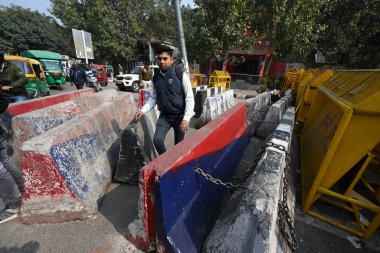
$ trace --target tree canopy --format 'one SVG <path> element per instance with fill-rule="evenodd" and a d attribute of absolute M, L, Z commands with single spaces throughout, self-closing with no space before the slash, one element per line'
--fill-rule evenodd
<path fill-rule="evenodd" d="M 351 67 L 371 68 L 379 64 L 380 54 L 380 0 L 194 0 L 196 8 L 182 7 L 182 15 L 189 60 L 196 59 L 204 62 L 212 59 L 229 60 L 225 57 L 231 49 L 238 48 L 248 52 L 264 41 L 270 41 L 273 59 L 277 59 L 310 63 L 314 62 L 314 54 L 319 50 L 330 62 Z M 0 7 L 0 49 L 14 53 L 28 49 L 42 49 L 55 51 L 73 56 L 74 49 L 71 33 L 72 28 L 88 31 L 92 34 L 95 57 L 97 61 L 122 62 L 135 59 L 137 48 L 152 39 L 176 42 L 177 36 L 173 0 L 51 0 L 51 13 L 60 20 L 61 24 L 51 17 L 16 6 Z"/>
<path fill-rule="evenodd" d="M 284 60 L 304 62 L 313 62 L 315 51 L 321 51 L 333 63 L 345 65 L 349 67 L 373 67 L 379 63 L 380 45 L 380 0 L 242 0 L 194 0 L 198 7 L 194 11 L 193 26 L 197 27 L 194 37 L 198 39 L 197 50 L 203 50 L 202 55 L 216 56 L 224 54 L 233 48 L 239 47 L 245 50 L 249 50 L 262 40 L 270 41 L 274 58 Z M 250 30 L 250 36 L 245 32 Z"/>
<path fill-rule="evenodd" d="M 17 6 L 12 5 L 9 7 L 0 6 L 0 49 L 11 54 L 16 54 L 29 49 L 54 51 L 70 55 L 73 51 L 71 44 L 72 40 L 68 39 L 67 33 L 57 22 L 54 18 L 47 16 L 36 11 L 33 11 Z"/>

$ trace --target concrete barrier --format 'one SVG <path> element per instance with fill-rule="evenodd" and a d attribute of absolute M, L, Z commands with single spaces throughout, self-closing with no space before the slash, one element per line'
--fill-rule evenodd
<path fill-rule="evenodd" d="M 278 203 L 282 198 L 284 170 L 286 166 L 286 153 L 272 146 L 268 146 L 254 172 L 246 182 L 247 190 L 238 190 L 232 195 L 227 204 L 223 206 L 222 212 L 205 243 L 204 252 L 255 252 L 259 253 L 280 252 L 291 252 L 278 228 Z M 287 152 L 290 151 L 295 112 L 293 106 L 287 110 L 278 126 L 274 132 L 274 136 L 270 140 L 270 142 L 284 146 Z M 290 212 L 290 217 L 294 218 L 295 193 L 294 184 L 289 183 L 290 189 L 288 189 L 287 202 Z"/>
<path fill-rule="evenodd" d="M 214 96 L 206 98 L 206 99 L 203 104 L 203 108 L 202 113 L 198 119 L 196 125 L 197 128 L 200 128 L 214 119 L 232 107 L 235 103 L 233 90 L 229 90 L 221 94 L 218 94 Z"/>
<path fill-rule="evenodd" d="M 261 125 L 257 128 L 254 135 L 264 139 L 268 137 L 275 129 L 279 123 L 286 109 L 293 101 L 293 99 L 290 92 L 287 92 L 284 97 L 283 97 L 271 106 L 264 120 Z"/>
<path fill-rule="evenodd" d="M 108 89 L 101 92 L 92 94 L 68 101 L 43 108 L 30 112 L 15 116 L 12 120 L 13 140 L 14 153 L 13 158 L 18 166 L 20 165 L 20 159 L 19 154 L 22 143 L 55 127 L 85 112 L 95 108 L 105 102 L 113 99 L 118 96 L 116 90 L 112 89 Z"/>
<path fill-rule="evenodd" d="M 200 85 L 202 86 L 197 86 L 192 88 L 194 97 L 195 97 L 197 92 L 200 90 L 204 90 L 208 88 L 208 86 L 206 85 Z"/>
<path fill-rule="evenodd" d="M 196 164 L 207 173 L 224 181 L 230 180 L 244 148 L 250 139 L 250 134 L 246 119 L 246 103 L 239 103 L 171 149 L 144 167 L 140 173 L 140 188 L 138 218 L 127 227 L 127 239 L 145 251 L 156 250 L 160 252 L 166 251 L 199 252 L 212 223 L 217 208 L 225 191 L 224 187 L 214 184 L 195 172 L 194 168 Z"/>
<path fill-rule="evenodd" d="M 201 113 L 202 114 L 203 107 L 204 101 L 205 103 L 206 98 L 214 96 L 223 92 L 223 90 L 221 86 L 216 86 L 218 87 L 212 87 L 202 90 L 197 91 L 197 92 L 195 95 L 195 103 L 194 107 L 195 117 L 200 117 Z"/>
<path fill-rule="evenodd" d="M 68 221 L 75 219 L 87 219 L 97 211 L 97 203 L 104 194 L 111 180 L 111 171 L 115 168 L 119 152 L 120 133 L 129 125 L 137 109 L 132 94 L 123 94 L 112 101 L 104 103 L 96 108 L 81 115 L 74 119 L 67 122 L 25 142 L 21 149 L 21 159 L 25 189 L 21 211 L 21 222 L 28 224 L 33 223 L 50 222 L 54 223 Z"/>
<path fill-rule="evenodd" d="M 254 134 L 255 130 L 260 126 L 264 119 L 269 109 L 271 101 L 271 95 L 269 92 L 265 92 L 260 94 L 253 98 L 247 100 L 247 118 L 248 124 L 251 130 L 251 133 Z"/>
<path fill-rule="evenodd" d="M 13 116 L 18 115 L 36 110 L 49 106 L 60 103 L 77 98 L 88 95 L 88 94 L 95 93 L 95 90 L 91 88 L 85 88 L 85 89 L 73 91 L 65 93 L 49 96 L 34 99 L 16 103 L 10 105 L 8 109 L 8 113 Z"/>

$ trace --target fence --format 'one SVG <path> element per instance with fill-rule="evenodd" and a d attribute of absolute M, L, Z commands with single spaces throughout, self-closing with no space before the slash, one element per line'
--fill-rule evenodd
<path fill-rule="evenodd" d="M 245 83 L 254 85 L 258 85 L 261 77 L 260 75 L 241 74 L 239 74 L 241 73 L 230 73 L 232 81 L 235 82 L 245 82 Z"/>

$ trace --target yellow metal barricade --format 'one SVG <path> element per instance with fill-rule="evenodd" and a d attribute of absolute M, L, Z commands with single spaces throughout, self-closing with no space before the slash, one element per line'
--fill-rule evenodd
<path fill-rule="evenodd" d="M 315 69 L 310 68 L 312 69 L 307 69 L 303 74 L 299 81 L 298 87 L 296 95 L 296 108 L 298 107 L 303 96 L 304 92 L 306 88 L 306 84 L 307 84 L 309 80 L 313 78 L 315 74 L 319 73 L 319 69 Z"/>
<path fill-rule="evenodd" d="M 372 70 L 341 71 L 318 88 L 307 119 L 304 130 L 301 136 L 302 194 L 302 207 L 304 212 L 323 220 L 365 239 L 369 239 L 380 225 L 380 207 L 378 202 L 370 201 L 366 195 L 362 195 L 355 191 L 355 187 L 361 178 L 368 165 L 375 156 L 373 150 L 380 142 L 380 71 Z M 335 219 L 324 216 L 311 207 L 318 200 L 353 213 L 355 226 L 340 223 Z M 354 177 L 349 180 L 349 186 L 342 191 L 337 191 L 334 185 L 339 182 L 346 182 L 343 178 L 349 171 Z M 370 211 L 373 215 L 368 223 L 363 221 L 362 214 L 363 209 Z"/>
<path fill-rule="evenodd" d="M 296 119 L 298 132 L 302 130 L 302 125 L 306 122 L 311 105 L 313 102 L 316 92 L 317 88 L 322 84 L 324 83 L 333 76 L 333 72 L 330 70 L 326 70 L 326 71 L 316 74 L 307 82 L 304 93 L 296 110 Z"/>
<path fill-rule="evenodd" d="M 297 92 L 298 86 L 299 81 L 305 71 L 303 68 L 291 68 L 286 71 L 285 74 L 284 82 L 281 90 L 284 92 L 288 90 L 288 89 L 292 89 L 294 91 L 292 92 Z"/>
<path fill-rule="evenodd" d="M 196 70 L 190 70 L 190 80 L 192 87 L 195 87 L 201 85 L 202 81 L 202 76 L 200 72 Z"/>
<path fill-rule="evenodd" d="M 222 86 L 223 88 L 223 90 L 229 89 L 231 84 L 231 78 L 230 74 L 226 71 L 224 71 L 214 70 L 212 74 L 209 79 L 209 85 L 212 86 Z"/>

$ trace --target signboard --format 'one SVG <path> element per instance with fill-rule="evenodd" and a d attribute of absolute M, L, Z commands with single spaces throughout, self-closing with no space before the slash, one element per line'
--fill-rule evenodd
<path fill-rule="evenodd" d="M 72 29 L 73 38 L 75 47 L 76 55 L 77 58 L 88 59 L 94 59 L 94 57 L 92 43 L 91 33 L 86 32 L 82 30 L 80 30 Z"/>

